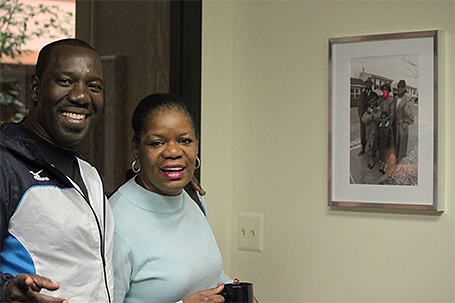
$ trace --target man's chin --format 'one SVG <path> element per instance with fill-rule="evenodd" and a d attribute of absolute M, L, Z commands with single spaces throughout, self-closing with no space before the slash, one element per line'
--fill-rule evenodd
<path fill-rule="evenodd" d="M 69 132 L 59 133 L 54 143 L 55 143 L 63 148 L 67 149 L 76 150 L 79 143 L 83 141 L 83 140 L 86 136 L 88 132 L 88 130 L 82 130 Z"/>

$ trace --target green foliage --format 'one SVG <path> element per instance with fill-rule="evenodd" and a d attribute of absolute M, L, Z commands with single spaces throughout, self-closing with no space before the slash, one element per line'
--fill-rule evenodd
<path fill-rule="evenodd" d="M 44 37 L 57 38 L 56 35 L 68 37 L 70 33 L 69 25 L 71 20 L 74 16 L 71 12 L 64 12 L 57 5 L 48 6 L 38 3 L 34 6 L 30 5 L 26 5 L 19 0 L 0 0 L 0 39 L 1 43 L 0 62 L 4 55 L 14 58 L 20 55 L 28 50 L 22 49 L 27 41 L 35 37 Z M 33 31 L 29 25 L 32 23 L 36 25 Z"/>
<path fill-rule="evenodd" d="M 19 122 L 27 114 L 27 110 L 25 104 L 19 100 L 18 100 L 17 96 L 20 89 L 18 85 L 15 80 L 9 79 L 4 79 L 0 77 L 0 86 L 1 90 L 0 95 L 0 99 L 1 113 L 0 111 L 1 122 Z"/>
<path fill-rule="evenodd" d="M 28 41 L 34 38 L 44 37 L 49 38 L 69 37 L 73 35 L 74 29 L 70 28 L 71 19 L 75 16 L 70 12 L 65 12 L 56 5 L 48 6 L 40 3 L 36 0 L 33 6 L 24 4 L 21 0 L 0 0 L 0 64 L 4 56 L 10 57 L 14 59 L 29 51 L 25 46 Z M 25 101 L 21 101 L 17 98 L 21 89 L 17 84 L 17 81 L 4 75 L 0 79 L 0 122 L 16 122 L 21 120 L 27 113 Z"/>

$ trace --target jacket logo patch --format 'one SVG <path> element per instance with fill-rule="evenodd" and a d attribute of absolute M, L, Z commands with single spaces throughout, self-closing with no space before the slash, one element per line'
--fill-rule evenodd
<path fill-rule="evenodd" d="M 39 174 L 44 170 L 40 170 L 39 172 L 34 173 L 33 171 L 29 171 L 33 176 L 35 180 L 40 181 L 49 181 L 49 178 L 47 177 L 41 177 Z"/>

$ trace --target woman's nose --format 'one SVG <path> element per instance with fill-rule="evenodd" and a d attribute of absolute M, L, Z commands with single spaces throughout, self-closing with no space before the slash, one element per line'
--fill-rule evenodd
<path fill-rule="evenodd" d="M 182 155 L 182 151 L 180 147 L 177 143 L 173 142 L 170 142 L 166 144 L 166 148 L 164 153 L 163 154 L 164 157 L 167 158 L 176 158 L 181 156 Z"/>

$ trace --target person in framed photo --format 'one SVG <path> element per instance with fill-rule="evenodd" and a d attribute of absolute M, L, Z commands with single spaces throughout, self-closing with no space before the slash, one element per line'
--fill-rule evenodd
<path fill-rule="evenodd" d="M 364 154 L 366 150 L 367 141 L 366 136 L 366 125 L 362 122 L 362 118 L 367 109 L 369 105 L 369 101 L 378 97 L 377 93 L 372 90 L 373 82 L 369 77 L 365 82 L 365 88 L 362 92 L 359 97 L 359 101 L 357 110 L 360 121 L 360 132 L 361 146 L 361 150 L 358 155 Z"/>
<path fill-rule="evenodd" d="M 382 94 L 381 98 L 378 98 L 379 102 L 379 105 L 381 112 L 387 112 L 389 116 L 389 120 L 393 122 L 395 118 L 395 114 L 396 108 L 395 101 L 392 95 L 392 92 L 391 87 L 389 83 L 385 83 L 381 86 Z"/>
<path fill-rule="evenodd" d="M 409 125 L 414 124 L 414 116 L 412 112 L 411 102 L 410 97 L 406 92 L 406 81 L 402 79 L 398 82 L 397 86 L 396 109 L 395 128 L 396 126 L 395 151 L 395 158 L 397 164 L 401 163 L 402 159 L 407 156 L 407 150 L 409 134 Z"/>
<path fill-rule="evenodd" d="M 381 112 L 378 103 L 377 98 L 373 99 L 370 99 L 368 108 L 367 109 L 362 117 L 362 123 L 364 123 L 366 127 L 366 150 L 368 151 L 369 159 L 367 166 L 371 169 L 375 166 L 376 158 L 378 143 L 378 127 L 380 119 Z"/>
<path fill-rule="evenodd" d="M 381 173 L 385 173 L 385 168 L 386 162 L 385 155 L 394 149 L 393 132 L 391 129 L 395 119 L 395 108 L 396 110 L 395 100 L 392 95 L 392 91 L 390 83 L 384 83 L 381 87 L 382 92 L 382 96 L 378 98 L 379 102 L 379 106 L 381 113 L 381 122 L 379 123 L 378 138 L 379 146 L 378 144 L 379 158 L 379 162 L 380 166 L 379 170 Z"/>
<path fill-rule="evenodd" d="M 387 111 L 381 111 L 380 121 L 378 127 L 378 147 L 379 165 L 380 163 L 379 172 L 385 175 L 386 170 L 386 166 L 388 157 L 392 149 L 391 148 L 393 145 L 394 139 L 392 123 L 390 119 L 389 112 Z"/>

